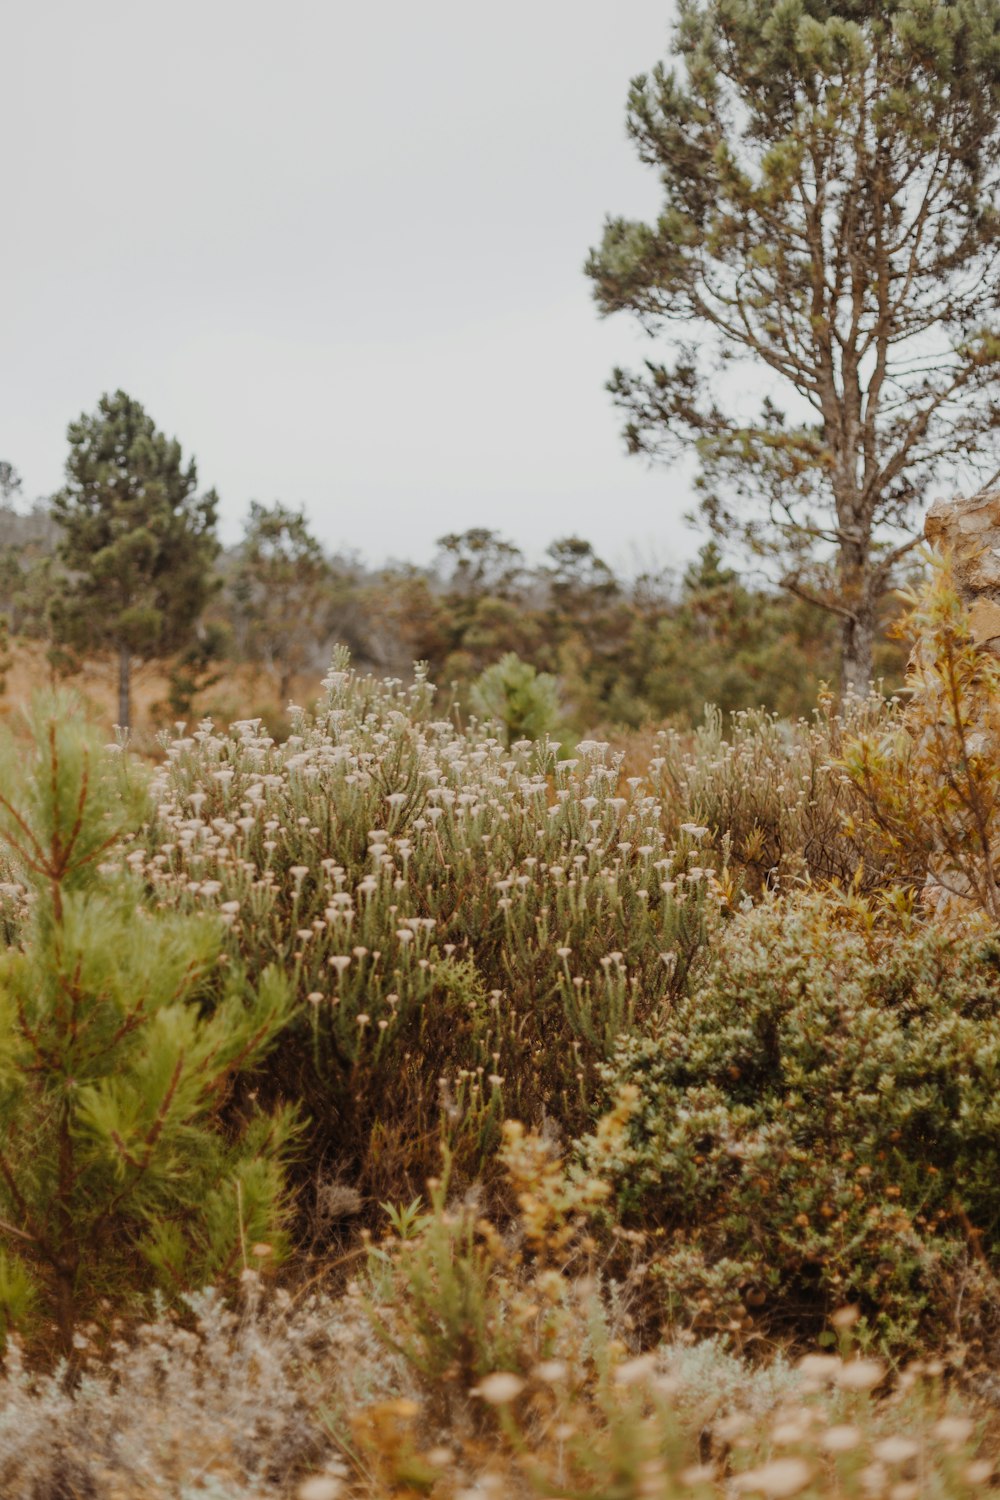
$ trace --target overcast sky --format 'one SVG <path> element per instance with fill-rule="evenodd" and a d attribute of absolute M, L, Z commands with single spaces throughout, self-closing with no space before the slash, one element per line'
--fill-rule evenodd
<path fill-rule="evenodd" d="M 171 0 L 41 0 L 6 10 L 0 118 L 4 148 L 3 232 L 0 241 L 0 455 L 20 468 L 29 497 L 61 483 L 66 423 L 108 390 L 124 387 L 198 460 L 201 481 L 220 490 L 226 539 L 234 539 L 250 498 L 305 505 L 322 540 L 366 555 L 426 560 L 442 532 L 492 525 L 536 555 L 553 537 L 578 532 L 620 564 L 635 550 L 667 563 L 691 554 L 699 541 L 681 519 L 691 500 L 685 477 L 626 457 L 605 381 L 613 364 L 641 357 L 642 339 L 627 321 L 599 322 L 580 268 L 607 212 L 653 213 L 656 180 L 637 163 L 623 132 L 627 81 L 666 52 L 670 0 L 510 0 L 498 7 L 467 0 Z"/>

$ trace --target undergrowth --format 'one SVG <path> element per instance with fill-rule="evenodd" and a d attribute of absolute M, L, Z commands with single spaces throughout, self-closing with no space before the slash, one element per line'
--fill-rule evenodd
<path fill-rule="evenodd" d="M 437 715 L 431 685 L 358 677 L 339 653 L 314 712 L 298 710 L 282 744 L 256 719 L 177 732 L 147 783 L 124 747 L 100 752 L 67 707 L 40 709 L 33 756 L 7 756 L 1 971 L 0 1295 L 9 1331 L 0 1395 L 0 1492 L 17 1500 L 383 1496 L 492 1497 L 825 1496 L 954 1497 L 993 1483 L 998 1357 L 1000 954 L 995 927 L 996 773 L 990 750 L 992 686 L 943 570 L 914 609 L 922 644 L 901 701 L 820 705 L 812 722 L 788 726 L 761 714 L 709 718 L 693 738 L 662 731 L 639 766 L 596 739 L 568 748 Z M 950 904 L 919 899 L 929 875 Z"/>

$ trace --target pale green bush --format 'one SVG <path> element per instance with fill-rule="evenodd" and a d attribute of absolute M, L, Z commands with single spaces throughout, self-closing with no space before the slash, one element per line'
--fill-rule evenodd
<path fill-rule="evenodd" d="M 497 662 L 485 669 L 471 686 L 470 701 L 475 712 L 500 727 L 506 744 L 521 739 L 538 740 L 555 733 L 559 714 L 558 684 L 549 673 L 539 673 L 533 665 L 520 659 L 515 652 L 508 652 Z"/>

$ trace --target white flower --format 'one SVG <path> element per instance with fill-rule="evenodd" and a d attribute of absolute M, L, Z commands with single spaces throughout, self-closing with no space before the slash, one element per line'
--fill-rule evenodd
<path fill-rule="evenodd" d="M 884 1365 L 875 1360 L 855 1359 L 843 1365 L 835 1376 L 835 1383 L 843 1389 L 858 1390 L 866 1390 L 874 1388 L 885 1378 L 886 1371 Z"/>
<path fill-rule="evenodd" d="M 811 1469 L 802 1459 L 790 1457 L 768 1463 L 755 1470 L 747 1471 L 736 1476 L 731 1483 L 738 1493 L 760 1493 L 772 1500 L 787 1500 L 807 1487 L 811 1479 Z"/>
<path fill-rule="evenodd" d="M 329 1475 L 316 1475 L 307 1479 L 300 1484 L 296 1492 L 297 1500 L 337 1500 L 342 1490 L 341 1480 Z"/>
<path fill-rule="evenodd" d="M 988 1484 L 993 1479 L 994 1465 L 991 1460 L 985 1459 L 975 1461 L 966 1466 L 963 1472 L 963 1476 L 968 1484 L 976 1486 Z"/>
<path fill-rule="evenodd" d="M 860 1444 L 862 1440 L 862 1432 L 852 1424 L 839 1424 L 829 1428 L 819 1437 L 819 1443 L 827 1452 L 838 1453 L 854 1451 Z"/>
<path fill-rule="evenodd" d="M 886 1464 L 893 1465 L 905 1464 L 919 1455 L 920 1447 L 918 1443 L 911 1439 L 898 1435 L 892 1435 L 872 1445 L 872 1451 L 875 1457 Z"/>
<path fill-rule="evenodd" d="M 680 1472 L 679 1477 L 681 1483 L 689 1487 L 695 1487 L 703 1485 L 714 1484 L 717 1477 L 716 1469 L 711 1465 L 694 1465 L 686 1468 Z"/>
<path fill-rule="evenodd" d="M 807 1379 L 833 1380 L 841 1367 L 841 1362 L 837 1355 L 817 1353 L 804 1355 L 798 1362 L 797 1368 Z"/>
<path fill-rule="evenodd" d="M 946 1416 L 937 1421 L 932 1429 L 934 1436 L 947 1444 L 958 1446 L 966 1442 L 973 1436 L 974 1425 L 970 1418 L 959 1416 Z"/>
<path fill-rule="evenodd" d="M 655 1354 L 648 1353 L 632 1359 L 619 1366 L 614 1373 L 614 1379 L 616 1384 L 623 1387 L 630 1387 L 648 1380 L 655 1370 L 656 1360 Z"/>
<path fill-rule="evenodd" d="M 491 1405 L 500 1406 L 514 1401 L 524 1388 L 524 1381 L 515 1374 L 508 1372 L 496 1372 L 484 1377 L 471 1392 Z"/>

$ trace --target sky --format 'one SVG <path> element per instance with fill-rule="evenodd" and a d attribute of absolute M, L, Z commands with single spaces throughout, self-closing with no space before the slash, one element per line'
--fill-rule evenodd
<path fill-rule="evenodd" d="M 459 0 L 281 0 L 173 0 L 169 7 L 130 0 L 48 0 L 9 8 L 0 29 L 7 61 L 0 108 L 5 154 L 0 269 L 0 456 L 20 469 L 28 497 L 52 492 L 61 482 L 67 422 L 119 386 L 141 401 L 159 426 L 197 457 L 200 481 L 219 490 L 224 538 L 234 541 L 251 498 L 303 506 L 327 547 L 357 551 L 369 561 L 428 561 L 440 534 L 489 525 L 537 557 L 554 537 L 582 534 L 614 565 L 679 565 L 701 540 L 682 518 L 691 505 L 689 475 L 626 456 L 606 380 L 614 364 L 640 360 L 645 340 L 626 318 L 599 320 L 581 267 L 607 213 L 655 214 L 658 185 L 625 138 L 628 80 L 667 52 L 671 0 L 511 0 L 499 7 Z"/>

